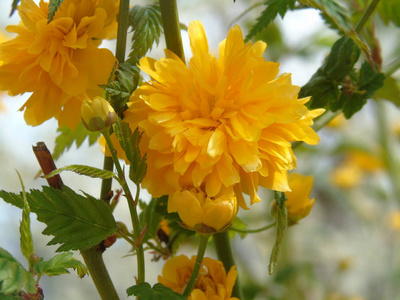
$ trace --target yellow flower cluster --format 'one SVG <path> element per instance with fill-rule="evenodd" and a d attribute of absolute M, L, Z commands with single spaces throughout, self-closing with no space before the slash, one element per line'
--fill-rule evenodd
<path fill-rule="evenodd" d="M 257 191 L 259 186 L 279 191 L 289 191 L 287 172 L 297 166 L 290 142 L 303 141 L 309 144 L 317 144 L 320 138 L 311 127 L 314 118 L 323 113 L 323 109 L 308 110 L 305 104 L 310 98 L 298 99 L 299 87 L 292 85 L 290 74 L 279 75 L 279 63 L 266 61 L 262 56 L 267 45 L 261 41 L 245 44 L 240 27 L 236 26 L 229 31 L 227 38 L 219 45 L 219 58 L 212 56 L 209 51 L 206 35 L 201 22 L 194 21 L 189 24 L 188 31 L 193 55 L 187 66 L 172 51 L 166 50 L 166 57 L 159 60 L 146 57 L 140 60 L 140 69 L 150 75 L 151 79 L 134 92 L 128 104 L 129 108 L 125 113 L 125 120 L 134 128 L 138 127 L 143 133 L 141 150 L 147 153 L 148 170 L 142 184 L 153 196 L 170 195 L 169 211 L 186 211 L 183 215 L 192 216 L 184 223 L 192 228 L 200 222 L 215 229 L 228 225 L 238 206 L 248 209 L 242 193 L 250 194 L 251 204 L 260 201 Z M 207 215 L 223 211 L 227 222 L 223 225 L 206 223 Z M 202 216 L 195 219 L 189 207 L 189 202 Z"/>
<path fill-rule="evenodd" d="M 80 107 L 85 93 L 91 98 L 102 94 L 99 84 L 106 83 L 116 59 L 109 50 L 97 48 L 102 38 L 115 37 L 116 16 L 118 1 L 108 0 L 89 0 L 85 1 L 73 0 L 66 0 L 62 2 L 52 21 L 48 24 L 48 3 L 41 0 L 38 6 L 33 0 L 22 0 L 18 10 L 21 20 L 21 24 L 7 27 L 8 32 L 18 34 L 15 38 L 0 45 L 0 59 L 4 62 L 0 69 L 0 89 L 9 91 L 11 95 L 22 94 L 26 92 L 33 92 L 21 110 L 25 110 L 24 117 L 28 125 L 36 126 L 53 117 L 58 118 L 60 126 L 67 126 L 74 128 L 80 121 Z"/>
<path fill-rule="evenodd" d="M 237 297 L 231 297 L 232 291 L 237 275 L 236 267 L 232 267 L 227 274 L 223 266 L 222 262 L 205 257 L 203 260 L 200 272 L 199 277 L 193 290 L 190 295 L 189 300 L 205 300 L 209 299 L 218 300 L 237 300 Z M 183 255 L 170 258 L 165 264 L 162 271 L 162 276 L 158 276 L 158 281 L 178 293 L 183 293 L 184 290 L 190 278 L 197 257 L 193 255 L 191 259 Z"/>

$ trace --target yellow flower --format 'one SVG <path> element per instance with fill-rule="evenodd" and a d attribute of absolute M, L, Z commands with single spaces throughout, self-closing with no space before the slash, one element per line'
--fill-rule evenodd
<path fill-rule="evenodd" d="M 388 216 L 388 219 L 390 228 L 394 229 L 398 231 L 400 231 L 400 211 L 393 211 L 395 212 L 391 212 Z"/>
<path fill-rule="evenodd" d="M 306 217 L 310 212 L 315 202 L 315 199 L 310 199 L 309 196 L 311 192 L 313 184 L 313 176 L 304 176 L 300 174 L 296 173 L 290 173 L 288 176 L 290 189 L 292 190 L 289 192 L 285 192 L 287 199 L 285 203 L 287 208 L 287 213 L 289 224 L 295 224 L 300 220 Z"/>
<path fill-rule="evenodd" d="M 2 98 L 3 94 L 4 93 L 0 92 L 0 112 L 4 112 L 6 111 L 6 107 L 4 105 L 3 100 Z M 5 42 L 8 38 L 6 37 L 2 31 L 0 31 L 0 43 L 1 43 Z M 0 58 L 0 67 L 3 63 L 3 62 Z"/>
<path fill-rule="evenodd" d="M 22 0 L 18 10 L 21 20 L 21 24 L 7 27 L 7 31 L 18 34 L 15 38 L 0 45 L 0 58 L 5 62 L 0 68 L 0 90 L 9 90 L 9 94 L 14 95 L 32 92 L 31 96 L 20 110 L 25 110 L 24 117 L 28 125 L 36 126 L 53 117 L 58 118 L 60 126 L 67 126 L 74 128 L 80 121 L 80 108 L 85 92 L 90 98 L 103 94 L 99 84 L 106 83 L 115 62 L 113 54 L 107 49 L 97 49 L 98 40 L 104 32 L 104 27 L 107 20 L 107 12 L 97 5 L 98 1 L 94 0 L 81 1 L 77 0 L 67 0 L 63 1 L 56 13 L 52 22 L 47 23 L 48 3 L 41 0 L 38 6 L 31 0 Z"/>
<path fill-rule="evenodd" d="M 83 123 L 88 130 L 93 131 L 101 131 L 109 127 L 116 122 L 117 116 L 113 108 L 108 101 L 101 97 L 96 96 L 91 100 L 85 100 L 81 107 L 81 116 Z"/>
<path fill-rule="evenodd" d="M 346 120 L 346 119 L 343 114 L 340 114 L 335 117 L 329 122 L 327 123 L 327 127 L 333 128 L 337 128 L 341 127 L 345 124 Z"/>
<path fill-rule="evenodd" d="M 291 148 L 291 142 L 302 141 L 311 144 L 317 144 L 320 139 L 311 127 L 314 118 L 323 113 L 321 109 L 309 111 L 304 105 L 310 98 L 298 99 L 300 87 L 292 85 L 290 74 L 283 74 L 277 77 L 279 70 L 279 63 L 265 61 L 262 56 L 267 44 L 260 42 L 244 44 L 242 33 L 239 26 L 233 27 L 219 47 L 220 57 L 216 58 L 209 54 L 208 42 L 201 22 L 194 21 L 189 24 L 188 32 L 193 55 L 187 67 L 172 51 L 166 50 L 166 57 L 158 61 L 147 57 L 140 60 L 140 69 L 151 76 L 151 80 L 143 85 L 133 93 L 125 117 L 133 129 L 137 127 L 144 132 L 142 140 L 142 151 L 147 152 L 148 172 L 142 184 L 155 197 L 192 187 L 204 186 L 204 190 L 209 197 L 215 197 L 224 188 L 234 188 L 239 204 L 243 209 L 247 207 L 241 192 L 251 195 L 251 203 L 260 201 L 257 192 L 258 186 L 281 191 L 288 191 L 287 171 L 296 167 L 296 159 Z"/>
<path fill-rule="evenodd" d="M 223 192 L 220 196 L 212 197 L 208 197 L 204 192 L 196 188 L 194 188 L 189 190 L 177 191 L 169 198 L 168 205 L 168 213 L 177 212 L 183 222 L 187 227 L 200 233 L 208 234 L 213 233 L 218 231 L 222 231 L 232 224 L 238 210 L 236 198 L 232 189 Z"/>
<path fill-rule="evenodd" d="M 231 297 L 232 290 L 237 276 L 236 268 L 232 266 L 227 275 L 222 263 L 222 262 L 205 257 L 203 260 L 198 280 L 188 300 L 239 300 L 235 297 Z M 158 281 L 178 293 L 183 293 L 184 290 L 190 278 L 197 257 L 193 255 L 191 259 L 183 255 L 170 258 L 165 264 L 162 271 L 162 276 L 158 276 Z"/>

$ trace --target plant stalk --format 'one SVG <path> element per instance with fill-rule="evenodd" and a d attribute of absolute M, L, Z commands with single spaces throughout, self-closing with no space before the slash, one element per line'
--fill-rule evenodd
<path fill-rule="evenodd" d="M 187 284 L 183 294 L 184 297 L 188 298 L 196 284 L 199 277 L 199 272 L 202 265 L 202 263 L 207 245 L 210 235 L 204 235 L 200 234 L 199 237 L 200 237 L 200 241 L 199 245 L 195 264 L 190 278 L 188 283 Z"/>
<path fill-rule="evenodd" d="M 235 266 L 235 263 L 228 233 L 227 231 L 220 233 L 214 233 L 213 237 L 218 258 L 223 264 L 226 271 L 228 273 L 232 266 Z M 240 299 L 243 299 L 242 291 L 241 290 L 239 280 L 239 276 L 238 276 L 232 291 L 232 297 L 236 297 Z"/>
<path fill-rule="evenodd" d="M 163 24 L 165 39 L 167 48 L 175 53 L 179 57 L 180 57 L 183 62 L 185 62 L 185 59 L 182 42 L 180 30 L 180 25 L 176 0 L 159 0 L 160 5 L 161 15 Z"/>
<path fill-rule="evenodd" d="M 125 175 L 120 164 L 114 147 L 110 137 L 109 133 L 106 129 L 103 133 L 103 135 L 109 148 L 117 171 L 120 183 L 123 189 L 128 202 L 131 218 L 133 229 L 133 235 L 136 243 L 140 239 L 141 229 L 137 211 L 136 204 L 139 198 L 140 189 L 137 185 L 136 197 L 134 199 L 125 179 Z M 139 243 L 136 249 L 137 253 L 138 284 L 145 281 L 145 271 L 144 252 L 142 243 Z"/>
<path fill-rule="evenodd" d="M 229 230 L 232 230 L 241 233 L 258 233 L 269 229 L 275 226 L 276 224 L 276 222 L 274 222 L 270 224 L 261 228 L 257 229 L 249 230 L 243 229 L 239 229 L 232 227 L 229 228 Z"/>
<path fill-rule="evenodd" d="M 116 46 L 116 57 L 119 63 L 123 63 L 125 60 L 126 44 L 127 38 L 127 34 L 129 23 L 129 0 L 120 0 L 119 14 L 118 21 L 117 43 Z"/>
<path fill-rule="evenodd" d="M 369 5 L 361 18 L 357 24 L 355 28 L 355 32 L 358 33 L 362 30 L 365 24 L 372 14 L 378 4 L 380 0 L 372 0 L 372 1 Z"/>

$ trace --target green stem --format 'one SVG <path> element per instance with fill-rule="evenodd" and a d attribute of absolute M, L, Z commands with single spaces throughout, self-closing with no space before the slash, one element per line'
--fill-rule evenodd
<path fill-rule="evenodd" d="M 380 0 L 372 0 L 372 1 L 367 8 L 362 17 L 357 24 L 355 30 L 356 33 L 359 33 L 363 28 L 365 24 L 372 14 L 378 4 Z"/>
<path fill-rule="evenodd" d="M 232 227 L 229 228 L 229 230 L 232 230 L 241 233 L 258 233 L 264 231 L 273 227 L 276 225 L 276 222 L 274 222 L 270 224 L 261 228 L 252 230 L 247 230 L 239 229 Z"/>
<path fill-rule="evenodd" d="M 129 0 L 120 0 L 120 4 L 118 22 L 117 42 L 116 47 L 116 57 L 119 63 L 121 63 L 125 61 L 126 44 L 128 27 L 129 25 Z"/>
<path fill-rule="evenodd" d="M 139 243 L 138 242 L 140 238 L 141 233 L 141 229 L 137 211 L 136 206 L 139 196 L 140 189 L 137 185 L 137 188 L 135 200 L 133 198 L 129 188 L 125 179 L 125 175 L 120 164 L 114 147 L 110 137 L 109 132 L 106 130 L 102 132 L 107 144 L 109 148 L 118 174 L 119 180 L 124 191 L 127 199 L 130 212 L 133 229 L 133 235 L 136 243 L 138 244 L 136 248 L 137 254 L 138 282 L 139 283 L 145 282 L 145 273 L 144 252 L 142 243 Z"/>
<path fill-rule="evenodd" d="M 180 25 L 176 0 L 159 0 L 162 20 L 163 24 L 165 39 L 167 48 L 175 53 L 185 63 L 185 60 L 180 30 Z"/>
<path fill-rule="evenodd" d="M 93 247 L 87 250 L 81 251 L 82 256 L 85 262 L 85 264 L 88 268 L 93 281 L 100 296 L 102 300 L 118 300 L 119 298 L 114 286 L 108 273 L 108 271 L 104 263 L 102 256 L 102 251 L 97 247 Z"/>
<path fill-rule="evenodd" d="M 388 65 L 385 68 L 384 72 L 386 77 L 388 77 L 390 76 L 400 69 L 400 57 L 399 57 L 393 61 Z"/>
<path fill-rule="evenodd" d="M 228 231 L 220 233 L 214 233 L 213 237 L 218 258 L 223 264 L 226 271 L 228 273 L 232 266 L 235 266 L 235 263 L 231 247 L 229 238 Z M 235 285 L 232 291 L 232 297 L 236 297 L 240 299 L 244 299 L 241 290 L 239 281 L 239 277 L 237 277 Z"/>
<path fill-rule="evenodd" d="M 187 298 L 191 295 L 190 294 L 195 286 L 199 277 L 199 272 L 202 265 L 202 263 L 205 252 L 210 235 L 199 235 L 200 239 L 196 260 L 191 276 L 184 291 L 183 296 Z"/>
<path fill-rule="evenodd" d="M 110 199 L 109 195 L 112 187 L 112 178 L 108 179 L 103 179 L 102 182 L 100 195 L 100 199 L 104 200 L 105 202 L 109 204 L 111 199 Z M 112 157 L 104 155 L 103 169 L 109 171 L 113 171 L 113 162 Z"/>
<path fill-rule="evenodd" d="M 400 174 L 397 162 L 393 153 L 390 141 L 390 131 L 388 127 L 387 119 L 387 115 L 385 111 L 385 101 L 379 100 L 375 102 L 377 107 L 376 111 L 377 113 L 378 129 L 383 155 L 384 162 L 389 174 L 393 190 L 394 196 L 398 198 L 400 197 Z"/>

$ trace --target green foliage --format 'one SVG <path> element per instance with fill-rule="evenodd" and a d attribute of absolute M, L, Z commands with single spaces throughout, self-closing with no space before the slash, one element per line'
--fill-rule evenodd
<path fill-rule="evenodd" d="M 152 289 L 149 283 L 140 283 L 140 284 L 127 288 L 127 296 L 140 296 L 139 299 L 144 300 L 182 300 L 187 299 L 183 295 L 179 294 L 159 283 L 155 284 Z"/>
<path fill-rule="evenodd" d="M 0 295 L 2 293 L 10 295 L 15 294 L 23 289 L 29 293 L 36 293 L 36 284 L 32 274 L 26 270 L 24 268 L 11 254 L 2 248 L 0 248 Z"/>
<path fill-rule="evenodd" d="M 17 8 L 18 4 L 19 4 L 20 0 L 13 0 L 10 14 L 10 18 L 12 16 Z"/>
<path fill-rule="evenodd" d="M 148 239 L 157 239 L 157 232 L 160 227 L 160 223 L 163 218 L 163 212 L 165 203 L 161 202 L 161 198 L 152 198 L 150 202 L 146 204 L 142 202 L 141 205 L 141 209 L 142 211 L 139 216 L 139 219 L 141 223 L 141 228 L 145 228 L 143 227 L 146 226 L 146 231 L 144 236 L 142 240 L 145 243 Z"/>
<path fill-rule="evenodd" d="M 88 176 L 94 178 L 109 179 L 114 177 L 116 175 L 112 172 L 107 170 L 99 169 L 94 167 L 83 165 L 70 165 L 60 168 L 59 168 L 44 176 L 46 178 L 50 178 L 54 176 L 59 174 L 64 171 L 71 171 L 76 173 L 82 175 Z"/>
<path fill-rule="evenodd" d="M 71 147 L 74 141 L 78 149 L 87 138 L 90 145 L 94 144 L 97 140 L 100 134 L 99 132 L 91 132 L 86 129 L 83 123 L 79 123 L 75 129 L 73 130 L 67 127 L 56 129 L 59 133 L 56 139 L 55 143 L 55 147 L 52 155 L 53 159 L 57 159 L 67 150 Z"/>
<path fill-rule="evenodd" d="M 18 174 L 22 189 L 22 198 L 24 203 L 23 208 L 22 215 L 22 219 L 19 230 L 20 232 L 20 244 L 21 252 L 28 261 L 30 270 L 32 268 L 33 264 L 31 256 L 34 252 L 33 242 L 30 227 L 30 209 L 26 195 L 25 189 L 21 178 L 18 172 Z"/>
<path fill-rule="evenodd" d="M 136 184 L 140 184 L 147 172 L 146 153 L 142 158 L 140 151 L 139 144 L 141 136 L 137 128 L 133 133 L 132 131 L 127 123 L 118 120 L 113 127 L 114 131 L 127 158 L 130 163 L 129 178 Z"/>
<path fill-rule="evenodd" d="M 64 0 L 51 0 L 49 1 L 48 10 L 48 22 L 49 24 L 52 20 L 56 12 L 61 4 Z"/>
<path fill-rule="evenodd" d="M 400 1 L 396 0 L 381 0 L 378 7 L 380 15 L 382 19 L 387 25 L 392 21 L 395 25 L 400 27 Z"/>
<path fill-rule="evenodd" d="M 343 110 L 346 117 L 349 118 L 356 112 L 362 108 L 368 98 L 372 97 L 375 92 L 383 85 L 384 75 L 376 72 L 366 61 L 358 72 L 353 69 L 360 55 L 360 50 L 351 38 L 346 37 L 342 37 L 334 44 L 330 53 L 323 65 L 317 71 L 306 85 L 303 86 L 299 94 L 299 97 L 313 96 L 308 104 L 310 108 L 325 108 L 332 111 Z"/>
<path fill-rule="evenodd" d="M 114 109 L 119 115 L 121 117 L 124 110 L 126 110 L 126 104 L 133 91 L 136 89 L 140 78 L 139 70 L 137 66 L 135 61 L 129 60 L 120 64 L 118 69 L 115 72 L 115 79 L 107 84 L 105 85 L 99 85 L 107 92 L 110 99 L 110 103 Z"/>
<path fill-rule="evenodd" d="M 400 107 L 400 86 L 398 81 L 392 77 L 386 77 L 384 81 L 383 87 L 377 91 L 376 96 L 379 99 L 385 99 L 392 102 L 397 106 Z"/>
<path fill-rule="evenodd" d="M 136 5 L 131 9 L 129 16 L 129 23 L 132 29 L 133 34 L 132 38 L 132 42 L 131 51 L 129 55 L 130 58 L 137 62 L 140 58 L 144 56 L 149 50 L 151 50 L 154 43 L 158 45 L 161 33 L 162 33 L 162 22 L 159 4 L 155 4 L 149 5 L 144 6 Z"/>
<path fill-rule="evenodd" d="M 271 252 L 270 260 L 268 268 L 270 276 L 275 270 L 278 259 L 279 254 L 282 243 L 283 242 L 284 234 L 287 228 L 287 211 L 285 203 L 286 197 L 284 193 L 280 192 L 275 192 L 275 197 L 277 204 L 276 220 L 277 224 L 277 230 L 275 243 Z"/>
<path fill-rule="evenodd" d="M 265 28 L 279 15 L 283 18 L 288 10 L 293 10 L 295 5 L 296 0 L 266 0 L 265 5 L 267 6 L 258 18 L 256 23 L 249 32 L 245 39 L 247 41 L 260 32 Z"/>
<path fill-rule="evenodd" d="M 77 270 L 78 274 L 81 278 L 88 273 L 86 266 L 82 264 L 79 260 L 75 259 L 72 252 L 68 252 L 64 253 L 58 254 L 45 262 L 42 257 L 35 266 L 35 272 L 40 276 L 46 275 L 49 276 L 57 276 L 63 274 L 69 273 L 68 269 L 72 269 Z"/>
<path fill-rule="evenodd" d="M 49 243 L 49 245 L 62 244 L 56 251 L 81 250 L 85 250 L 99 243 L 118 229 L 110 209 L 104 201 L 98 200 L 88 195 L 84 197 L 65 186 L 60 190 L 44 186 L 43 191 L 33 190 L 26 195 L 32 212 L 36 213 L 38 220 L 48 225 L 42 233 L 46 235 L 54 235 L 54 237 Z M 0 197 L 9 203 L 19 207 L 23 207 L 23 201 L 16 194 L 0 191 Z"/>
<path fill-rule="evenodd" d="M 236 217 L 233 222 L 232 225 L 233 228 L 240 230 L 246 230 L 247 227 L 245 223 L 238 217 Z M 247 233 L 235 231 L 236 230 L 229 230 L 229 236 L 231 240 L 236 234 L 239 234 L 241 238 L 244 238 L 247 234 Z"/>

